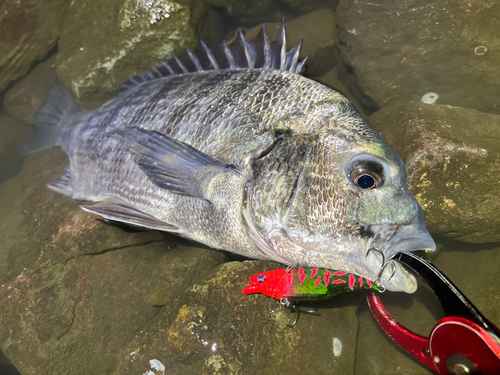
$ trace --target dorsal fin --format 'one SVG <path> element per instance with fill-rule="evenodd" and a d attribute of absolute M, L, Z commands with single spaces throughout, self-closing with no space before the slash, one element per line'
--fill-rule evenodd
<path fill-rule="evenodd" d="M 237 37 L 229 44 L 224 42 L 214 47 L 207 47 L 203 40 L 193 53 L 187 47 L 185 52 L 179 56 L 172 54 L 172 59 L 167 62 L 163 62 L 160 66 L 155 67 L 141 75 L 137 75 L 126 80 L 119 88 L 120 93 L 146 82 L 172 75 L 222 69 L 237 69 L 241 68 L 256 69 L 273 69 L 292 72 L 300 74 L 310 54 L 301 61 L 299 58 L 304 38 L 292 49 L 287 52 L 285 23 L 283 19 L 280 30 L 274 41 L 271 43 L 264 24 L 258 35 L 251 41 L 247 40 L 240 28 Z"/>

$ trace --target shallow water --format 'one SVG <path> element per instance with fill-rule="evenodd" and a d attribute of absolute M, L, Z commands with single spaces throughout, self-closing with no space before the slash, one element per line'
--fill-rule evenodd
<path fill-rule="evenodd" d="M 500 242 L 482 244 L 462 242 L 437 235 L 438 251 L 429 256 L 430 260 L 447 275 L 492 322 L 500 326 L 500 295 L 497 288 L 495 276 L 500 266 Z M 352 365 L 354 374 L 389 374 L 402 372 L 414 374 L 423 373 L 427 371 L 411 359 L 385 336 L 370 315 L 363 297 L 355 296 L 343 300 L 340 308 L 347 306 L 358 305 L 357 313 L 358 319 L 357 345 L 355 351 L 355 361 Z M 443 316 L 442 309 L 430 290 L 421 283 L 418 291 L 413 295 L 386 293 L 383 298 L 394 317 L 407 327 L 423 335 L 428 334 L 434 323 Z M 281 2 L 275 1 L 262 11 L 249 10 L 246 16 L 244 11 L 233 16 L 229 16 L 223 7 L 215 8 L 222 22 L 221 32 L 214 39 L 229 39 L 233 34 L 236 27 L 251 28 L 266 22 L 279 22 L 283 16 L 288 23 L 315 10 L 324 9 L 336 11 L 338 1 L 316 1 L 307 9 L 294 9 Z M 21 152 L 22 145 L 33 135 L 28 125 L 19 122 L 16 134 L 0 154 L 0 187 L 5 188 L 5 193 L 13 190 L 6 187 L 7 182 L 19 174 L 26 159 Z M 379 108 L 365 103 L 361 100 L 364 94 L 349 86 L 349 79 L 342 79 L 342 70 L 337 68 L 338 61 L 332 61 L 331 68 L 321 74 L 312 78 L 326 84 L 343 93 L 356 103 L 363 116 L 367 118 Z M 0 373 L 5 374 L 15 373 L 10 364 L 3 364 L 0 352 Z M 308 35 L 313 35 L 326 25 L 318 25 L 310 30 L 303 29 L 307 41 Z M 433 88 L 432 65 L 424 65 L 421 70 L 429 69 L 428 87 Z M 16 227 L 0 228 L 3 238 L 12 237 L 10 231 L 15 231 Z M 158 241 L 163 241 L 165 246 L 177 244 L 177 240 L 166 237 Z M 337 308 L 334 302 L 323 305 L 316 305 L 320 310 Z M 416 89 L 412 99 L 419 98 L 424 94 Z M 12 83 L 1 93 L 0 98 L 4 98 L 7 91 L 13 87 Z M 3 108 L 0 108 L 0 116 L 8 116 Z M 407 7 L 420 5 L 416 0 Z M 3 202 L 9 201 L 10 197 L 3 196 Z M 385 68 L 374 66 L 374 70 Z M 467 77 L 462 77 L 463 81 L 468 82 Z M 313 317 L 319 321 L 322 317 Z M 469 87 L 462 87 L 466 92 Z M 7 214 L 0 211 L 0 216 Z M 19 243 L 20 252 L 23 244 Z M 380 85 L 387 84 L 381 80 Z M 12 199 L 19 198 L 13 194 Z M 331 357 L 324 361 L 332 361 Z M 366 60 L 367 65 L 372 63 Z M 41 241 L 49 241 L 45 238 Z"/>

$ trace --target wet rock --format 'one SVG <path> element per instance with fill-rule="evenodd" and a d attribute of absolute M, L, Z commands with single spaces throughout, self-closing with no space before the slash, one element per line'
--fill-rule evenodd
<path fill-rule="evenodd" d="M 280 267 L 273 263 L 257 261 L 227 263 L 222 265 L 204 281 L 184 291 L 173 301 L 165 306 L 148 327 L 144 328 L 121 353 L 119 367 L 114 374 L 130 374 L 145 373 L 160 364 L 168 369 L 168 374 L 205 373 L 230 374 L 251 373 L 312 373 L 329 373 L 352 374 L 354 370 L 354 357 L 357 333 L 356 305 L 363 296 L 356 294 L 327 303 L 315 304 L 320 309 L 321 317 L 303 314 L 294 328 L 286 326 L 294 321 L 295 315 L 279 306 L 278 302 L 262 295 L 245 295 L 240 292 L 248 283 L 248 278 L 255 273 Z"/>
<path fill-rule="evenodd" d="M 143 1 L 116 0 L 103 3 L 95 0 L 77 1 L 68 13 L 64 26 L 63 34 L 60 40 L 57 72 L 59 76 L 84 109 L 96 108 L 112 97 L 119 86 L 126 79 L 138 73 L 142 73 L 165 60 L 169 59 L 172 53 L 181 53 L 185 47 L 195 48 L 199 37 L 210 42 L 219 31 L 215 26 L 220 27 L 220 23 L 213 22 L 213 18 L 218 16 L 202 2 L 195 0 L 162 0 L 157 2 Z M 199 29 L 210 31 L 210 35 L 197 35 Z M 205 23 L 213 27 L 205 28 Z M 110 18 L 110 14 L 117 15 Z"/>
<path fill-rule="evenodd" d="M 290 49 L 299 43 L 303 36 L 305 36 L 304 42 L 300 58 L 303 59 L 312 51 L 312 55 L 307 62 L 306 76 L 318 77 L 323 75 L 334 67 L 339 60 L 336 47 L 335 26 L 335 16 L 332 10 L 328 9 L 324 9 L 307 14 L 292 21 L 286 22 L 287 40 L 287 44 Z M 281 22 L 265 24 L 271 41 L 275 38 L 279 31 L 281 26 Z M 253 39 L 261 30 L 260 25 L 252 29 L 246 30 L 246 35 L 249 40 Z"/>
<path fill-rule="evenodd" d="M 70 199 L 47 189 L 45 185 L 63 172 L 68 159 L 60 149 L 51 149 L 27 157 L 21 173 L 0 185 L 0 242 L 0 332 L 0 347 L 22 374 L 48 373 L 110 373 L 115 366 L 117 349 L 133 337 L 158 310 L 144 301 L 144 297 L 149 291 L 152 273 L 168 246 L 174 246 L 177 241 L 175 237 L 155 231 L 139 232 L 108 224 L 78 208 L 83 202 Z"/>
<path fill-rule="evenodd" d="M 3 104 L 6 111 L 12 116 L 28 124 L 32 124 L 36 112 L 41 105 L 48 91 L 56 76 L 56 69 L 55 65 L 56 59 L 56 55 L 38 65 L 25 77 L 18 82 L 6 93 Z"/>
<path fill-rule="evenodd" d="M 26 127 L 19 121 L 9 116 L 4 113 L 0 112 L 0 156 L 13 145 L 17 145 L 23 138 L 26 135 L 27 131 Z"/>
<path fill-rule="evenodd" d="M 29 138 L 29 130 L 27 126 L 18 120 L 11 117 L 4 112 L 0 112 L 0 184 L 16 174 L 21 170 L 23 161 L 22 150 L 22 144 Z"/>
<path fill-rule="evenodd" d="M 444 250 L 433 256 L 432 261 L 462 292 L 479 310 L 483 315 L 498 327 L 500 326 L 500 294 L 498 290 L 498 271 L 500 268 L 500 249 L 498 244 L 480 246 L 467 244 L 451 243 L 446 245 Z"/>
<path fill-rule="evenodd" d="M 437 104 L 447 104 L 500 114 L 500 106 L 496 100 L 500 87 L 497 63 L 500 58 L 500 40 L 497 22 L 500 12 L 500 3 L 493 1 L 472 0 L 446 1 L 413 0 L 404 2 L 375 2 L 368 0 L 340 1 L 336 14 L 338 45 L 343 62 L 343 81 L 366 106 L 384 107 L 394 103 L 411 100 L 418 101 L 427 93 L 438 93 Z"/>
<path fill-rule="evenodd" d="M 291 7 L 290 8 L 298 10 L 305 13 L 315 11 L 324 8 L 326 5 L 330 9 L 335 10 L 338 5 L 339 0 L 329 1 L 325 2 L 324 0 L 280 0 L 284 3 Z"/>
<path fill-rule="evenodd" d="M 216 7 L 224 9 L 226 13 L 230 16 L 238 17 L 239 18 L 243 17 L 247 18 L 257 13 L 261 13 L 269 8 L 273 2 L 272 0 L 206 0 L 206 3 L 213 7 Z"/>
<path fill-rule="evenodd" d="M 71 3 L 64 0 L 38 0 L 34 1 L 20 0 L 5 0 L 0 5 L 0 91 L 4 89 L 8 83 L 26 74 L 34 61 L 41 59 L 55 46 L 60 35 L 63 21 L 66 12 Z"/>
<path fill-rule="evenodd" d="M 146 299 L 149 304 L 156 306 L 161 306 L 165 305 L 171 301 L 187 287 L 201 281 L 217 266 L 223 263 L 227 259 L 224 253 L 209 249 L 186 246 L 179 246 L 164 255 L 155 269 L 153 275 L 151 282 L 151 290 Z"/>
<path fill-rule="evenodd" d="M 404 160 L 408 170 L 408 186 L 424 210 L 427 229 L 433 234 L 462 241 L 476 243 L 500 242 L 500 199 L 500 184 L 498 183 L 500 174 L 500 116 L 457 107 L 409 102 L 387 107 L 370 116 L 370 123 L 395 149 Z"/>

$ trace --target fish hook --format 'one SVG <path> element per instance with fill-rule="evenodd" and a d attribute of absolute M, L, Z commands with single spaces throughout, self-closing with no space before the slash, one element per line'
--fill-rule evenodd
<path fill-rule="evenodd" d="M 300 316 L 300 313 L 304 313 L 314 315 L 321 315 L 316 308 L 304 308 L 300 307 L 295 303 L 286 298 L 282 298 L 280 301 L 281 305 L 292 312 L 297 312 L 297 316 L 293 323 L 291 325 L 287 324 L 290 328 L 294 327 L 298 321 Z"/>
<path fill-rule="evenodd" d="M 380 249 L 376 248 L 369 248 L 366 254 L 366 258 L 372 250 L 373 251 L 379 253 L 382 257 L 382 265 L 380 270 L 378 273 L 377 278 L 375 282 L 379 288 L 381 293 L 382 293 L 387 289 L 379 284 L 379 283 L 382 276 L 386 268 L 390 263 L 392 267 L 392 273 L 390 277 L 389 277 L 387 281 L 390 281 L 395 274 L 396 272 L 396 267 L 394 264 L 394 260 L 390 259 L 391 260 L 386 261 L 385 255 Z"/>
<path fill-rule="evenodd" d="M 366 259 L 372 250 L 373 251 L 379 253 L 382 257 L 382 268 L 386 264 L 385 255 L 380 249 L 376 248 L 369 248 L 365 256 Z M 379 274 L 380 276 L 380 273 Z"/>
<path fill-rule="evenodd" d="M 391 259 L 392 260 L 387 261 L 381 268 L 381 269 L 378 274 L 377 278 L 375 281 L 377 284 L 377 286 L 379 281 L 380 283 L 380 280 L 386 268 L 389 264 L 392 266 L 392 271 L 391 275 L 388 279 L 387 281 L 389 282 L 395 274 L 397 269 L 394 263 L 395 261 Z"/>

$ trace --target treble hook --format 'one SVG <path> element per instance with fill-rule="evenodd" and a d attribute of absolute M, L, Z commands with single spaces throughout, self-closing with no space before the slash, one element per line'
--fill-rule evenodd
<path fill-rule="evenodd" d="M 300 316 L 301 311 L 303 313 L 314 315 L 321 315 L 316 308 L 306 308 L 300 307 L 295 303 L 291 301 L 286 298 L 282 298 L 280 301 L 281 305 L 288 309 L 292 312 L 297 312 L 297 316 L 295 320 L 291 325 L 287 324 L 290 328 L 294 327 L 298 321 Z"/>
<path fill-rule="evenodd" d="M 367 252 L 365 257 L 369 257 L 368 256 L 371 250 L 372 251 L 379 253 L 382 257 L 382 266 L 380 270 L 377 275 L 377 279 L 375 281 L 378 287 L 384 289 L 379 291 L 384 293 L 385 289 L 386 288 L 380 285 L 379 284 L 379 283 L 384 272 L 386 268 L 390 263 L 392 267 L 393 267 L 391 276 L 387 279 L 388 283 L 396 273 L 396 267 L 394 264 L 394 260 L 391 259 L 387 261 L 386 262 L 385 255 L 380 249 L 376 248 L 369 248 Z"/>
<path fill-rule="evenodd" d="M 389 282 L 395 274 L 397 269 L 394 263 L 394 260 L 391 259 L 384 264 L 379 272 L 378 276 L 375 282 L 378 283 L 380 280 L 384 272 L 386 267 L 390 264 L 392 267 L 392 271 L 391 275 L 388 279 L 387 282 Z"/>

